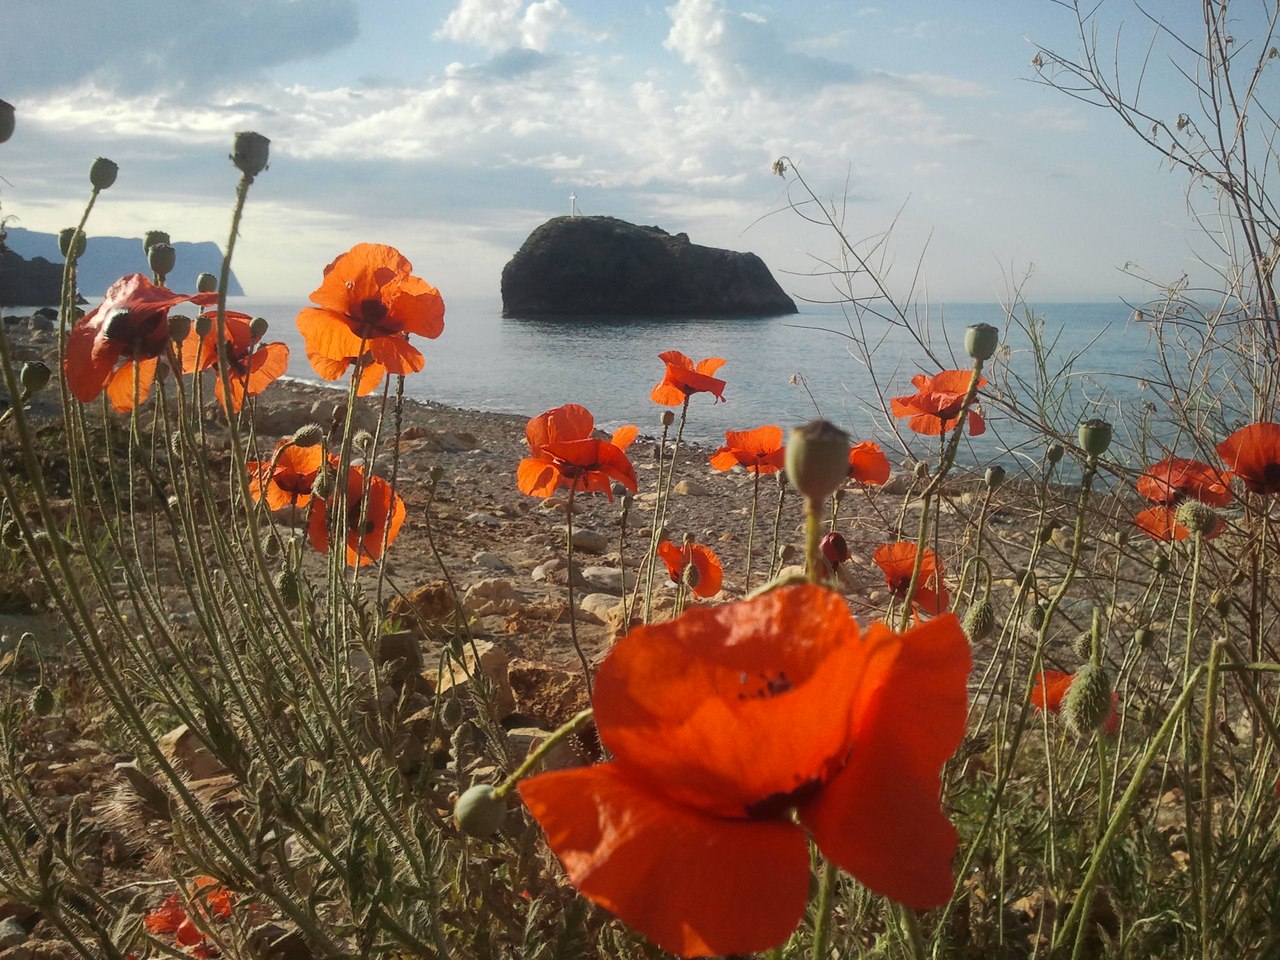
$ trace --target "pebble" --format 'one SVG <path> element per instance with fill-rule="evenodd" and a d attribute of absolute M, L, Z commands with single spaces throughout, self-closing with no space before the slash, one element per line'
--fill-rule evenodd
<path fill-rule="evenodd" d="M 7 949 L 25 943 L 28 938 L 28 934 L 24 927 L 12 916 L 0 921 L 0 950 Z"/>
<path fill-rule="evenodd" d="M 622 569 L 604 566 L 587 566 L 581 572 L 584 586 L 598 593 L 620 596 L 625 589 L 630 589 L 634 584 L 634 575 L 626 576 L 626 584 L 624 588 L 624 575 Z"/>
<path fill-rule="evenodd" d="M 467 515 L 466 521 L 472 523 L 493 527 L 499 526 L 502 522 L 500 518 L 491 514 L 477 512 Z"/>
<path fill-rule="evenodd" d="M 472 557 L 472 563 L 478 567 L 491 570 L 507 572 L 512 569 L 511 564 L 505 559 L 496 553 L 490 552 L 479 552 Z"/>
<path fill-rule="evenodd" d="M 602 554 L 607 551 L 610 545 L 610 539 L 603 534 L 587 528 L 574 530 L 572 541 L 574 548 L 587 553 Z"/>

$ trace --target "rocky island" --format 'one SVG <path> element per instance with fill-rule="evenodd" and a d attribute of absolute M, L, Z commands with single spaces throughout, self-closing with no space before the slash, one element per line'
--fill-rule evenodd
<path fill-rule="evenodd" d="M 504 317 L 533 317 L 555 315 L 676 315 L 694 317 L 737 316 L 770 316 L 796 313 L 798 309 L 757 255 L 693 244 L 684 232 L 673 235 L 655 226 L 640 226 L 609 216 L 564 216 L 551 219 L 534 230 L 503 270 L 501 284 Z"/>

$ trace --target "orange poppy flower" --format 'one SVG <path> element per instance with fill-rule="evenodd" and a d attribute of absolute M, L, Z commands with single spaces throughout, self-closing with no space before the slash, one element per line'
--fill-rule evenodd
<path fill-rule="evenodd" d="M 737 464 L 756 474 L 769 474 L 776 473 L 785 466 L 785 447 L 782 442 L 782 429 L 775 425 L 766 425 L 749 431 L 725 431 L 726 442 L 710 457 L 710 466 L 719 471 L 727 471 Z"/>
<path fill-rule="evenodd" d="M 863 441 L 852 446 L 849 455 L 849 477 L 863 484 L 876 485 L 884 484 L 890 477 L 890 464 L 879 445 L 872 441 Z"/>
<path fill-rule="evenodd" d="M 341 376 L 353 359 L 367 355 L 371 362 L 391 373 L 402 375 L 421 370 L 426 362 L 420 351 L 409 343 L 409 333 L 433 339 L 443 332 L 444 304 L 437 290 L 419 277 L 411 275 L 412 264 L 390 245 L 358 244 L 326 266 L 321 286 L 309 296 L 314 305 L 299 312 L 296 323 L 306 342 L 306 353 L 319 374 L 329 380 Z M 362 374 L 361 387 L 367 386 Z"/>
<path fill-rule="evenodd" d="M 228 377 L 232 397 L 231 412 L 240 412 L 245 396 L 257 396 L 287 371 L 289 348 L 282 342 L 259 345 L 251 330 L 252 317 L 243 313 L 228 310 L 225 314 L 225 327 L 227 343 Z M 181 361 L 183 373 L 197 373 L 217 366 L 217 338 L 216 328 L 204 337 L 189 336 L 183 343 Z M 215 377 L 214 393 L 226 410 L 227 406 L 220 377 Z"/>
<path fill-rule="evenodd" d="M 1245 426 L 1217 445 L 1216 450 L 1223 461 L 1234 475 L 1238 476 L 1249 490 L 1257 493 L 1280 494 L 1280 424 L 1271 422 L 1257 422 Z"/>
<path fill-rule="evenodd" d="M 549 497 L 560 487 L 570 487 L 573 491 L 602 492 L 612 501 L 612 482 L 618 482 L 633 492 L 638 489 L 635 471 L 624 451 L 637 434 L 636 428 L 630 425 L 619 428 L 609 442 L 593 438 L 594 418 L 588 410 L 578 404 L 566 404 L 532 418 L 527 424 L 526 435 L 531 455 L 522 460 L 518 468 L 517 483 L 521 492 L 532 496 Z"/>
<path fill-rule="evenodd" d="M 657 547 L 658 554 L 666 564 L 671 582 L 681 582 L 687 568 L 691 566 L 697 571 L 696 580 L 691 588 L 694 594 L 705 599 L 715 596 L 722 588 L 722 566 L 720 560 L 709 547 L 692 542 L 679 546 L 665 539 Z"/>
<path fill-rule="evenodd" d="M 946 370 L 932 376 L 918 374 L 911 380 L 918 392 L 914 395 L 891 398 L 891 410 L 895 417 L 909 417 L 908 426 L 917 433 L 936 436 L 952 429 L 959 423 L 959 415 L 972 375 L 968 370 Z M 985 423 L 981 415 L 971 409 L 968 414 L 968 428 L 971 436 L 978 436 L 985 432 Z M 984 377 L 978 380 L 979 389 L 988 383 Z"/>
<path fill-rule="evenodd" d="M 179 900 L 179 895 L 175 893 L 167 897 L 158 908 L 144 915 L 144 927 L 151 934 L 174 934 L 183 923 L 187 922 L 186 913 Z"/>
<path fill-rule="evenodd" d="M 905 599 L 906 592 L 909 588 L 917 550 L 916 544 L 909 541 L 900 541 L 890 544 L 884 544 L 875 551 L 873 558 L 884 574 L 889 588 L 899 600 Z M 931 615 L 938 615 L 949 607 L 949 595 L 942 581 L 942 571 L 935 552 L 925 548 L 920 573 L 912 603 L 916 610 Z"/>
<path fill-rule="evenodd" d="M 346 563 L 351 566 L 366 566 L 382 556 L 384 533 L 387 547 L 395 541 L 406 514 L 405 504 L 400 496 L 392 491 L 390 483 L 379 475 L 370 477 L 366 497 L 364 469 L 358 466 L 348 467 L 345 523 Z M 309 539 L 314 548 L 327 554 L 330 544 L 328 513 L 337 500 L 336 493 L 327 500 L 316 499 L 312 502 L 308 525 Z"/>
<path fill-rule="evenodd" d="M 921 910 L 947 902 L 954 887 L 951 862 L 957 835 L 939 805 L 940 771 L 963 737 L 970 656 L 968 643 L 954 615 L 940 618 L 898 636 L 878 622 L 862 634 L 839 595 L 809 584 L 781 588 L 744 602 L 693 608 L 674 621 L 635 628 L 615 645 L 599 668 L 593 702 L 599 735 L 613 760 L 590 767 L 544 774 L 521 782 L 519 791 L 576 888 L 664 949 L 686 957 L 761 952 L 785 940 L 804 914 L 810 881 L 809 835 L 826 857 L 874 891 Z"/>
<path fill-rule="evenodd" d="M 1077 675 L 1055 670 L 1046 670 L 1034 677 L 1030 700 L 1036 708 L 1054 713 L 1058 712 L 1067 693 Z M 1109 735 L 1115 734 L 1119 727 L 1118 694 L 1115 690 L 1111 694 L 1112 701 L 1110 710 L 1102 728 Z"/>
<path fill-rule="evenodd" d="M 1137 480 L 1137 490 L 1143 496 L 1159 504 L 1176 505 L 1187 499 L 1195 499 L 1212 506 L 1227 506 L 1233 499 L 1225 477 L 1220 470 L 1197 460 L 1172 457 L 1161 461 L 1149 468 Z"/>
<path fill-rule="evenodd" d="M 270 510 L 280 510 L 287 507 L 302 508 L 310 504 L 314 482 L 322 464 L 323 453 L 320 445 L 302 448 L 286 439 L 277 443 L 271 461 L 251 461 L 246 464 L 250 494 L 256 502 L 265 500 Z M 330 461 L 336 465 L 336 457 Z"/>
<path fill-rule="evenodd" d="M 338 380 L 345 376 L 348 370 L 356 361 L 357 357 L 348 357 L 340 359 L 332 359 L 313 352 L 307 344 L 306 355 L 313 368 L 324 380 Z M 388 372 L 387 368 L 373 361 L 370 354 L 366 351 L 364 364 L 360 367 L 360 379 L 357 385 L 357 396 L 365 396 L 371 394 L 379 387 Z"/>
<path fill-rule="evenodd" d="M 672 350 L 659 355 L 666 365 L 664 379 L 651 390 L 651 401 L 665 406 L 681 406 L 693 393 L 708 392 L 713 394 L 716 402 L 723 401 L 724 381 L 713 376 L 725 362 L 724 358 L 712 357 L 701 360 L 695 365 L 691 358 L 678 351 Z"/>
<path fill-rule="evenodd" d="M 94 401 L 104 390 L 116 411 L 127 412 L 134 408 L 135 398 L 140 402 L 148 397 L 159 358 L 167 353 L 169 341 L 168 311 L 179 303 L 192 302 L 207 304 L 216 300 L 216 293 L 183 295 L 154 284 L 141 274 L 131 274 L 117 281 L 107 290 L 102 303 L 75 323 L 68 334 L 64 363 L 66 378 L 72 394 L 82 402 Z"/>

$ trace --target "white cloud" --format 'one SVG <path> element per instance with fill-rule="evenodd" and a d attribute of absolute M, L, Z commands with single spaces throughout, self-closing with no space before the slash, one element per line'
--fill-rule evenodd
<path fill-rule="evenodd" d="M 517 47 L 539 51 L 547 50 L 553 36 L 559 29 L 576 26 L 561 0 L 536 0 L 525 7 L 524 0 L 460 0 L 436 32 L 435 37 L 494 51 Z"/>

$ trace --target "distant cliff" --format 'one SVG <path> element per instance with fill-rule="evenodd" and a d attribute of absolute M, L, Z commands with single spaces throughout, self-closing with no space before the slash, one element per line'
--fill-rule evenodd
<path fill-rule="evenodd" d="M 504 316 L 517 317 L 581 314 L 610 315 L 765 316 L 797 313 L 796 307 L 757 255 L 691 244 L 686 234 L 671 235 L 656 226 L 639 226 L 611 217 L 557 217 L 536 228 L 503 270 L 501 284 Z"/>
<path fill-rule="evenodd" d="M 77 272 L 79 292 L 88 297 L 101 296 L 111 284 L 130 272 L 152 276 L 143 249 L 142 238 L 125 238 L 95 235 L 90 229 L 87 236 L 86 251 L 78 262 Z M 205 271 L 217 275 L 221 268 L 222 254 L 217 244 L 210 241 L 194 243 L 180 241 L 173 243 L 176 253 L 176 268 L 168 279 L 168 285 L 178 292 L 194 292 L 197 275 Z M 57 265 L 60 285 L 63 258 L 59 250 L 57 235 L 35 232 L 9 225 L 4 243 L 10 250 L 29 261 L 41 258 Z M 28 304 L 12 298 L 4 288 L 0 287 L 0 301 L 7 305 L 40 305 L 49 301 Z M 244 292 L 233 272 L 229 286 L 229 295 L 242 296 Z M 56 293 L 51 303 L 59 302 Z"/>
<path fill-rule="evenodd" d="M 0 307 L 25 306 L 37 307 L 58 305 L 61 299 L 62 263 L 51 263 L 39 257 L 27 261 L 11 250 L 0 249 Z"/>

